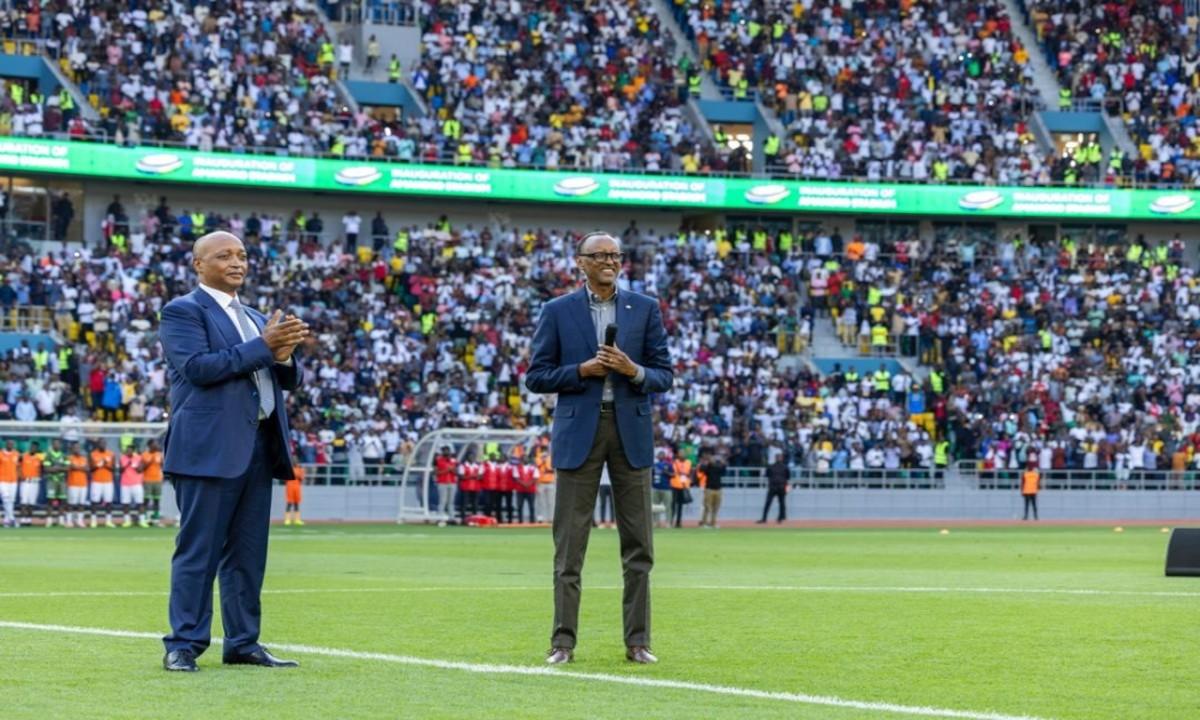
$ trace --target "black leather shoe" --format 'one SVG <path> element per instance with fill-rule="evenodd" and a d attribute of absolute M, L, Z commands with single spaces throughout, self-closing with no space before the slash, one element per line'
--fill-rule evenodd
<path fill-rule="evenodd" d="M 199 669 L 196 663 L 196 657 L 190 650 L 175 650 L 167 653 L 163 659 L 163 668 L 168 671 L 185 672 L 197 672 Z"/>
<path fill-rule="evenodd" d="M 274 668 L 284 668 L 299 667 L 299 662 L 290 660 L 283 660 L 275 657 L 264 647 L 260 647 L 251 653 L 237 654 L 228 654 L 223 657 L 223 663 L 231 665 L 243 664 Z"/>
<path fill-rule="evenodd" d="M 550 665 L 557 665 L 569 663 L 573 661 L 573 650 L 569 648 L 559 647 L 554 647 L 549 652 L 546 659 L 546 663 Z"/>
<path fill-rule="evenodd" d="M 627 648 L 626 659 L 632 662 L 642 664 L 653 664 L 658 662 L 658 658 L 650 652 L 649 648 L 642 646 L 631 646 Z"/>

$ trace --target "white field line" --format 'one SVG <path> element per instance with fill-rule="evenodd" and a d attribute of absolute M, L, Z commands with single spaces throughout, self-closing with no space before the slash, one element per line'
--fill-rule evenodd
<path fill-rule="evenodd" d="M 994 713 L 856 700 L 800 693 L 777 692 L 703 683 L 645 677 L 573 671 L 537 665 L 516 665 L 484 664 L 293 644 L 271 644 L 272 648 L 280 651 L 336 658 L 373 661 L 489 675 L 515 675 L 566 678 L 597 683 L 678 690 L 709 694 L 895 714 L 968 720 L 1046 720 L 1042 718 Z M 143 640 L 161 640 L 161 635 L 154 633 L 59 625 L 0 621 L 0 628 L 19 630 Z M 222 640 L 214 638 L 213 642 L 219 644 Z"/>
<path fill-rule="evenodd" d="M 706 591 L 826 593 L 967 594 L 1098 596 L 1166 598 L 1200 598 L 1200 591 L 1156 591 L 1089 589 L 899 586 L 781 585 L 655 585 L 653 589 L 659 591 Z M 488 592 L 505 591 L 550 591 L 551 585 L 533 586 L 416 586 L 404 587 L 264 589 L 263 595 L 349 594 L 368 593 Z M 33 591 L 0 592 L 0 598 L 110 597 L 165 597 L 170 593 L 164 591 Z M 603 591 L 622 590 L 620 585 L 585 586 L 585 590 Z"/>

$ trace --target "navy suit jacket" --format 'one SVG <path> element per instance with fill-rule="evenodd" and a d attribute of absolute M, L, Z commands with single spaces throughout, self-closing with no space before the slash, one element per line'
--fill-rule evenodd
<path fill-rule="evenodd" d="M 168 364 L 171 412 L 164 447 L 164 473 L 201 477 L 234 478 L 244 474 L 250 463 L 256 440 L 260 399 L 252 373 L 261 368 L 270 368 L 273 373 L 278 440 L 271 471 L 275 478 L 290 479 L 293 475 L 287 440 L 289 433 L 283 391 L 298 388 L 302 373 L 294 354 L 292 365 L 278 364 L 261 336 L 244 342 L 234 324 L 215 299 L 199 287 L 191 293 L 171 301 L 162 309 L 159 334 Z M 266 320 L 260 312 L 246 306 L 245 311 L 261 332 Z"/>
<path fill-rule="evenodd" d="M 574 469 L 582 466 L 591 450 L 598 426 L 604 378 L 580 378 L 578 366 L 595 356 L 598 350 L 597 333 L 589 309 L 586 288 L 549 301 L 542 310 L 532 342 L 532 358 L 524 383 L 533 392 L 559 394 L 552 425 L 552 461 L 555 468 Z M 616 310 L 616 345 L 646 371 L 644 381 L 639 386 L 623 375 L 611 373 L 618 431 L 628 462 L 635 468 L 649 467 L 654 460 L 650 393 L 668 391 L 673 385 L 673 372 L 660 310 L 656 299 L 622 289 L 618 294 Z"/>

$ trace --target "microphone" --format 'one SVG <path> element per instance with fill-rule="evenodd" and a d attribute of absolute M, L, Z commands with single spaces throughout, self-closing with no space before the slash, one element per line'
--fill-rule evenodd
<path fill-rule="evenodd" d="M 604 345 L 609 346 L 614 346 L 617 332 L 617 325 L 610 323 L 605 327 Z"/>

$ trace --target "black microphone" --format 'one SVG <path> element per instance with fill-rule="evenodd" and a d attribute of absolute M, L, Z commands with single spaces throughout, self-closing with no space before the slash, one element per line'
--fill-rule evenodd
<path fill-rule="evenodd" d="M 605 330 L 604 345 L 609 346 L 614 346 L 617 332 L 617 325 L 612 323 L 611 323 L 606 326 Z"/>

